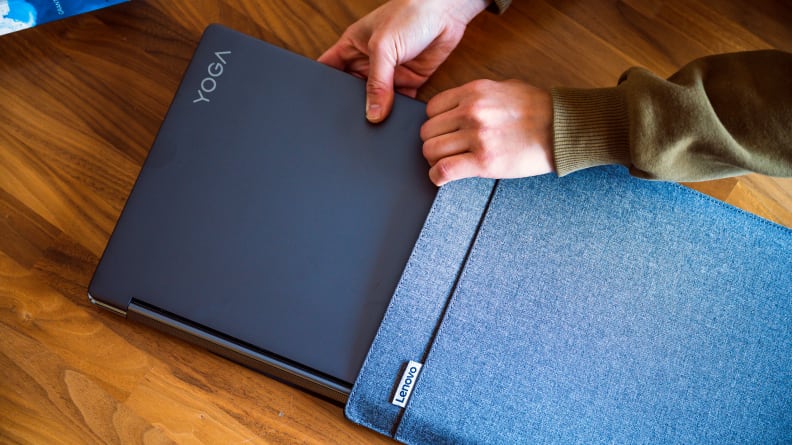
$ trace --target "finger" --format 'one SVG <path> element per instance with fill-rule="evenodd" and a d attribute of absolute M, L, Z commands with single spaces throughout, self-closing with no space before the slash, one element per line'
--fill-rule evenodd
<path fill-rule="evenodd" d="M 407 63 L 396 67 L 394 73 L 394 86 L 396 90 L 401 92 L 401 89 L 405 89 L 416 90 L 424 84 L 427 79 L 427 77 L 420 74 L 409 67 Z"/>
<path fill-rule="evenodd" d="M 399 93 L 412 98 L 415 98 L 417 94 L 417 88 L 411 88 L 403 87 L 401 88 L 396 88 L 396 91 Z"/>
<path fill-rule="evenodd" d="M 421 126 L 420 133 L 421 140 L 427 141 L 433 138 L 460 130 L 462 127 L 459 117 L 458 108 L 453 109 L 448 111 L 431 117 Z"/>
<path fill-rule="evenodd" d="M 470 149 L 467 139 L 460 132 L 456 132 L 442 135 L 428 140 L 423 144 L 423 154 L 430 166 L 434 166 L 441 159 L 466 152 Z"/>
<path fill-rule="evenodd" d="M 459 88 L 451 88 L 453 89 L 446 90 L 434 96 L 427 104 L 427 114 L 430 118 L 442 113 L 452 110 L 458 106 L 461 98 Z"/>
<path fill-rule="evenodd" d="M 345 66 L 344 71 L 355 75 L 360 78 L 367 79 L 369 72 L 369 59 L 367 55 L 359 54 L 344 57 L 345 62 Z"/>
<path fill-rule="evenodd" d="M 391 110 L 394 97 L 394 90 L 393 81 L 395 66 L 395 58 L 390 56 L 386 50 L 374 46 L 369 54 L 370 60 L 370 65 L 366 89 L 366 117 L 370 122 L 375 123 L 381 122 L 387 117 Z"/>
<path fill-rule="evenodd" d="M 444 158 L 434 165 L 429 171 L 430 180 L 438 187 L 452 181 L 465 178 L 478 176 L 478 168 L 472 153 L 466 152 L 450 157 Z"/>
<path fill-rule="evenodd" d="M 346 62 L 341 54 L 342 50 L 340 42 L 338 42 L 323 53 L 317 60 L 319 62 L 332 67 L 341 70 L 345 70 Z"/>

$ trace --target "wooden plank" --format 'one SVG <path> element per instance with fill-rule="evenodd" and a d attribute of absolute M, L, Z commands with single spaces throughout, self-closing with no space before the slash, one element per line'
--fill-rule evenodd
<path fill-rule="evenodd" d="M 219 22 L 315 59 L 350 25 L 381 2 L 376 0 L 195 0 L 137 0 L 115 7 L 0 37 L 0 293 L 0 443 L 390 443 L 387 439 L 344 420 L 341 408 L 185 343 L 91 306 L 86 297 L 86 287 L 202 32 L 208 23 Z M 418 95 L 425 101 L 441 91 L 478 78 L 518 78 L 540 86 L 611 87 L 626 68 L 640 64 L 666 77 L 694 57 L 719 52 L 773 47 L 792 51 L 792 3 L 773 1 L 602 0 L 582 1 L 516 0 L 506 15 L 482 14 L 473 21 L 459 47 Z M 792 228 L 792 179 L 747 176 L 687 185 L 756 214 Z"/>

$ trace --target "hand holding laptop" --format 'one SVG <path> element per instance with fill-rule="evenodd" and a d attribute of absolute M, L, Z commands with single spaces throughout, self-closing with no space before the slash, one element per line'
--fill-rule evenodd
<path fill-rule="evenodd" d="M 448 182 L 466 177 L 515 178 L 555 172 L 551 152 L 552 107 L 549 93 L 519 81 L 501 82 L 477 81 L 442 93 L 428 102 L 427 112 L 429 119 L 421 130 L 424 155 L 430 164 L 429 177 L 435 185 L 441 186 Z M 381 122 L 390 114 L 395 90 L 412 97 L 458 44 L 468 23 L 489 5 L 489 1 L 479 0 L 453 1 L 443 0 L 422 1 L 394 0 L 383 5 L 349 27 L 337 42 L 319 58 L 321 62 L 367 79 L 366 118 L 373 123 Z"/>
<path fill-rule="evenodd" d="M 383 5 L 349 27 L 335 44 L 319 58 L 320 62 L 367 79 L 366 118 L 373 123 L 381 122 L 390 114 L 395 90 L 414 98 L 417 90 L 448 56 L 460 41 L 468 23 L 487 6 L 489 0 L 429 0 L 425 1 L 403 0 L 394 0 Z"/>
<path fill-rule="evenodd" d="M 552 150 L 552 101 L 549 92 L 517 80 L 498 82 L 487 80 L 477 80 L 437 94 L 427 104 L 428 121 L 421 127 L 421 138 L 424 142 L 423 153 L 430 165 L 429 176 L 432 182 L 439 186 L 454 180 L 470 177 L 503 178 L 518 178 L 543 174 L 555 171 Z"/>

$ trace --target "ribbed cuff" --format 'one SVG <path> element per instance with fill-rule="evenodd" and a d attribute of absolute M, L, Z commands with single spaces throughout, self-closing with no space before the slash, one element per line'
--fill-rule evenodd
<path fill-rule="evenodd" d="M 490 4 L 487 9 L 491 12 L 498 14 L 502 14 L 508 8 L 511 3 L 511 0 L 493 0 Z"/>
<path fill-rule="evenodd" d="M 627 109 L 622 90 L 614 88 L 587 89 L 552 88 L 551 92 L 553 100 L 553 145 L 555 165 L 558 176 L 563 176 L 578 170 L 600 165 L 615 164 L 630 165 L 629 140 L 629 123 Z"/>

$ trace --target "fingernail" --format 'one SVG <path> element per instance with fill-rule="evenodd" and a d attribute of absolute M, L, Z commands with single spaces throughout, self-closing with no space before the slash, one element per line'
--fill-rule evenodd
<path fill-rule="evenodd" d="M 373 103 L 369 103 L 367 98 L 366 109 L 366 119 L 372 122 L 378 122 L 381 116 L 381 108 L 379 104 Z"/>

